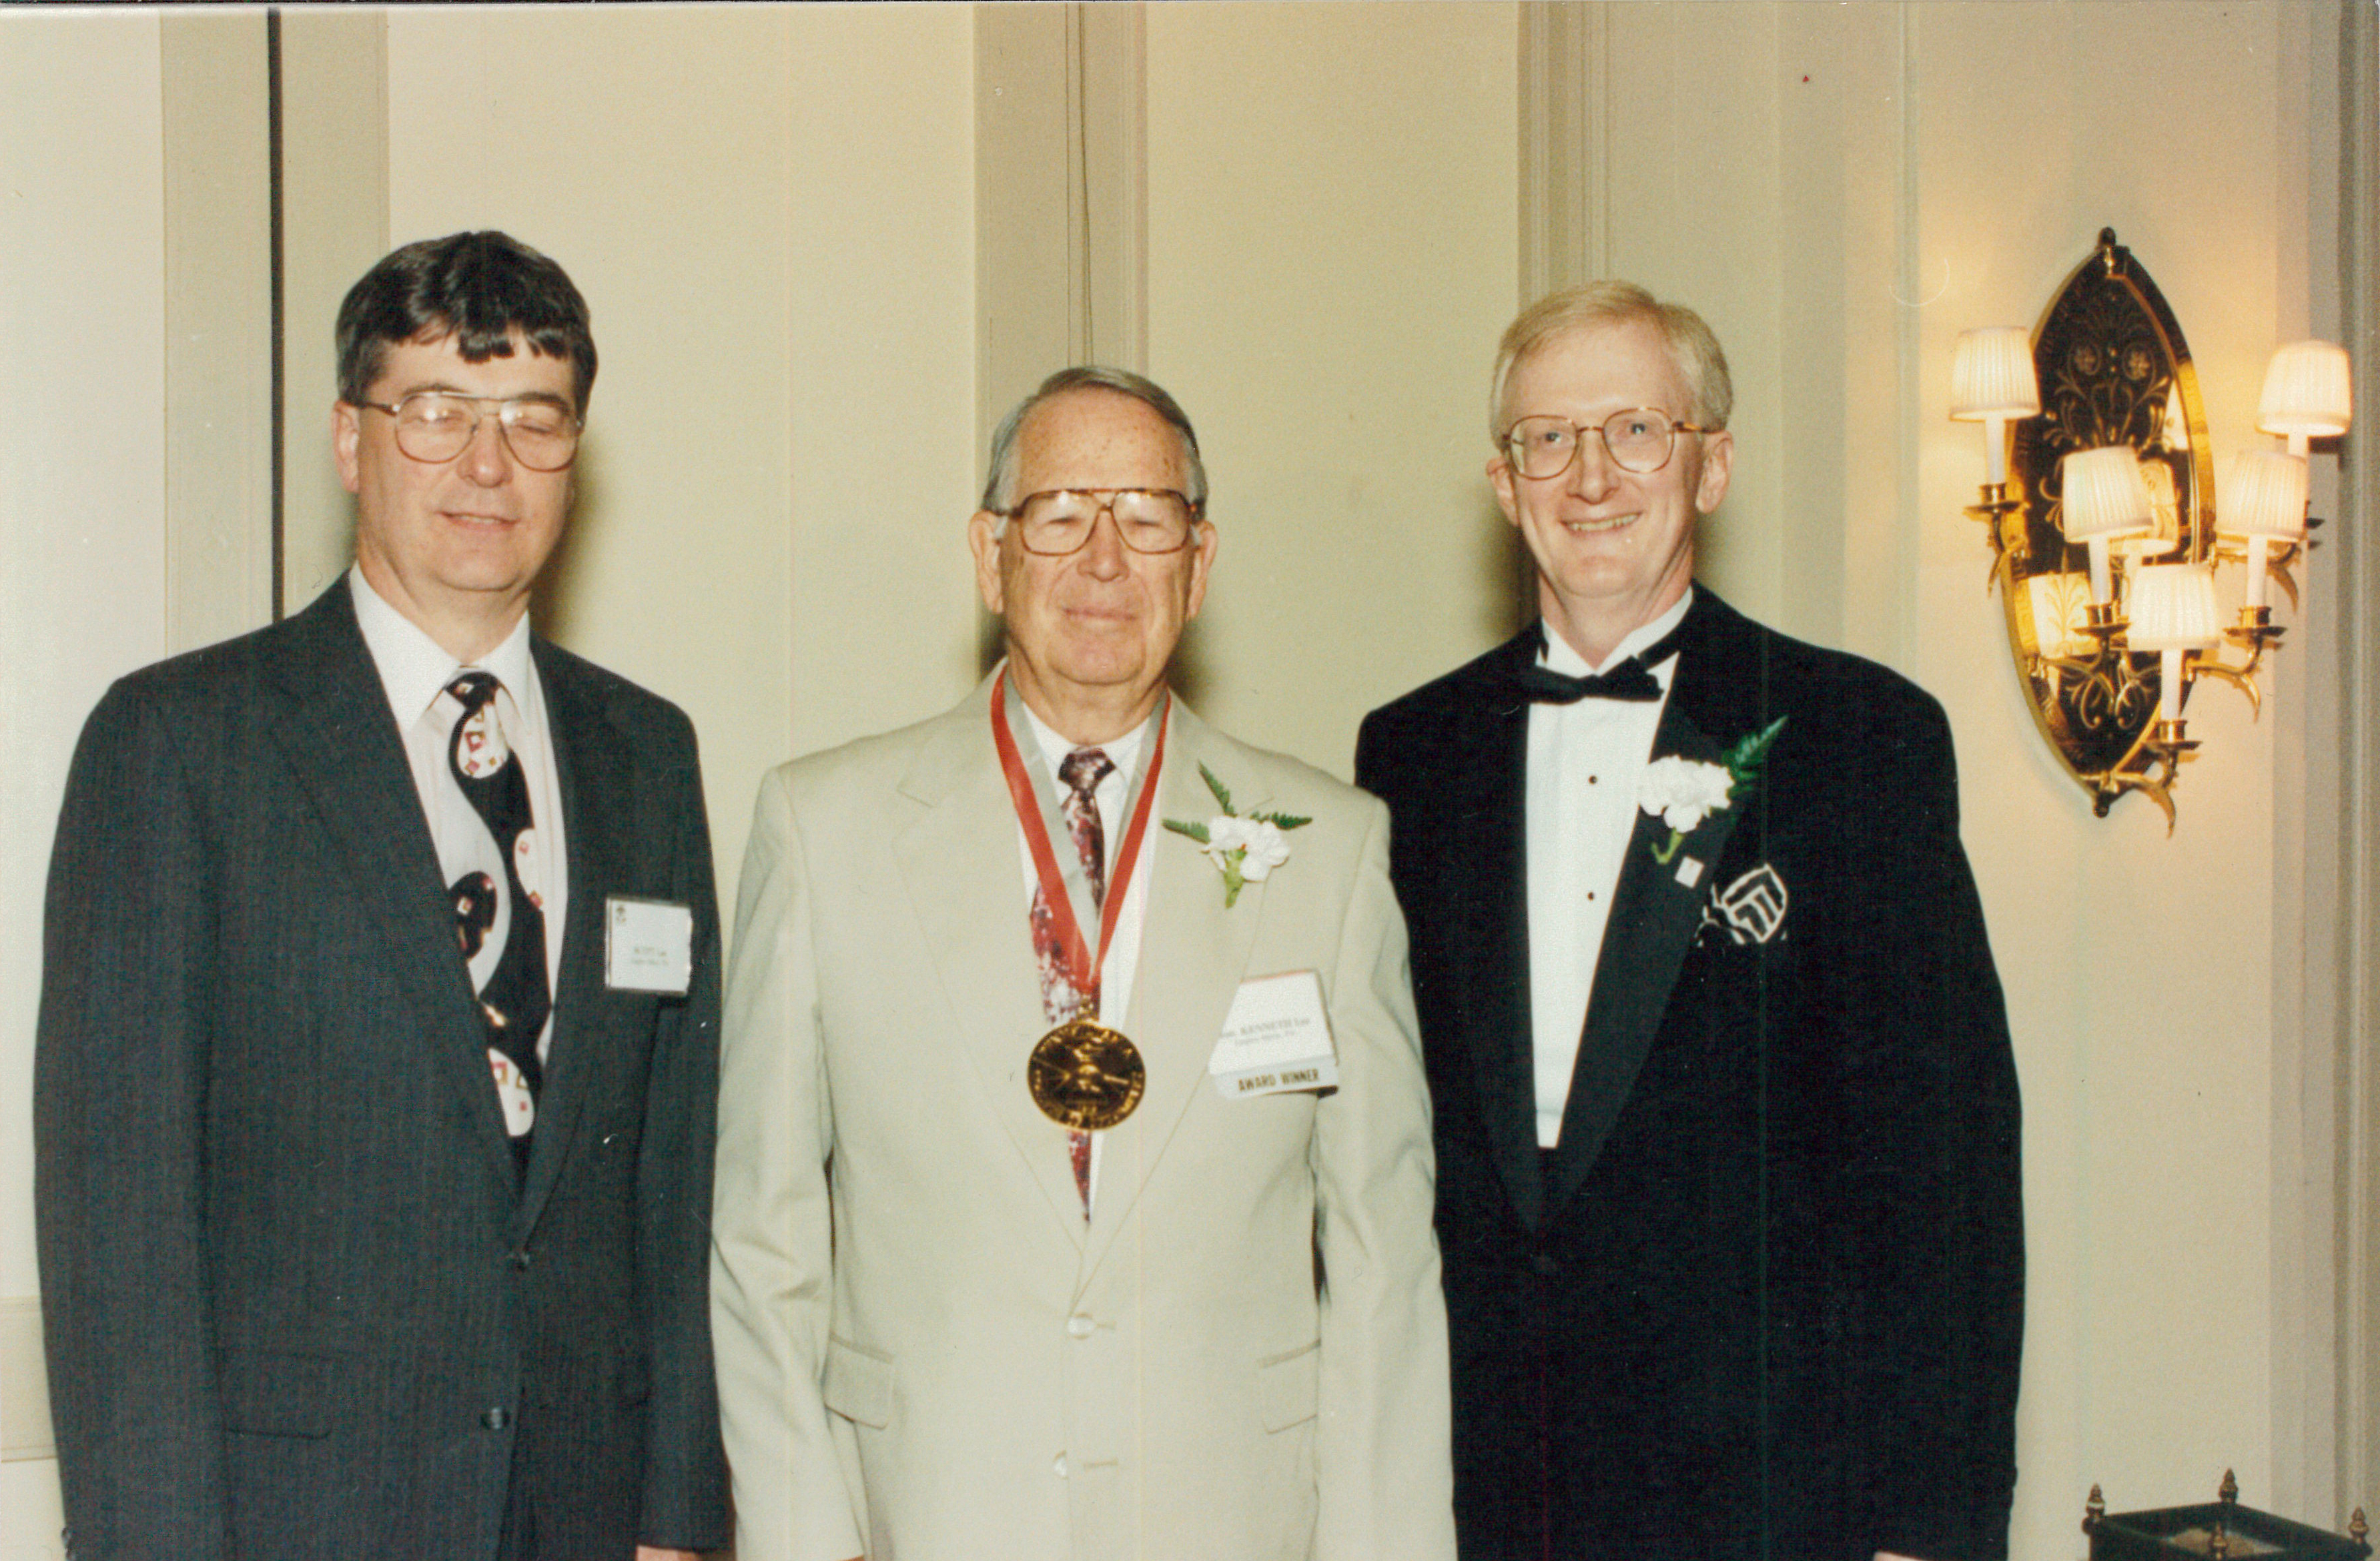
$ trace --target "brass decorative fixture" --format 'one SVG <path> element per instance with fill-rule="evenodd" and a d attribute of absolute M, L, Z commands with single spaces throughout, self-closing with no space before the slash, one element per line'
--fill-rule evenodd
<path fill-rule="evenodd" d="M 2149 795 L 2174 827 L 2173 784 L 2199 744 L 2186 734 L 2185 706 L 2192 685 L 2208 677 L 2230 684 L 2259 706 L 2255 670 L 2284 632 L 2271 623 L 2268 581 L 2298 602 L 2294 566 L 2305 550 L 2309 441 L 2343 435 L 2352 417 L 2345 352 L 2320 341 L 2281 346 L 2271 360 L 2258 417 L 2260 430 L 2287 438 L 2289 449 L 2247 451 L 2227 469 L 2219 496 L 2196 372 L 2178 322 L 2148 273 L 2107 228 L 2091 256 L 2070 275 L 2032 333 L 2008 326 L 1962 333 L 1954 349 L 1951 417 L 1984 422 L 1986 467 L 1979 502 L 1964 513 L 1986 525 L 2015 666 L 2044 738 L 2103 817 L 2129 791 Z M 2216 568 L 2240 563 L 2245 587 L 2233 623 L 2220 622 Z"/>

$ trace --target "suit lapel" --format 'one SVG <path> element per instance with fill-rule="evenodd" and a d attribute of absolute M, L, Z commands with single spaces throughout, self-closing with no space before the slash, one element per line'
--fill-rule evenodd
<path fill-rule="evenodd" d="M 468 971 L 453 937 L 453 913 L 401 740 L 342 580 L 290 623 L 287 635 L 273 641 L 273 671 L 287 700 L 273 729 L 293 769 L 310 794 L 327 832 L 326 850 L 345 862 L 357 902 L 384 934 L 383 960 L 411 998 L 436 1069 L 455 1085 L 507 1194 L 517 1192 L 518 1172 L 506 1139 Z"/>
<path fill-rule="evenodd" d="M 1655 858 L 1672 832 L 1663 821 L 1639 808 L 1608 920 L 1556 1154 L 1554 1208 L 1572 1193 L 1592 1168 L 1659 1032 L 1687 950 L 1700 927 L 1714 872 L 1749 798 L 1737 794 L 1729 806 L 1708 813 L 1665 863 Z M 1727 744 L 1700 724 L 1726 708 L 1717 655 L 1718 620 L 1733 614 L 1698 587 L 1672 689 L 1656 735 L 1651 756 L 1677 756 L 1706 763 L 1721 764 Z"/>
<path fill-rule="evenodd" d="M 1073 1180 L 1061 1131 L 1033 1104 L 1026 1083 L 1026 1060 L 1036 1041 L 1048 1028 L 1038 987 L 1015 817 L 990 732 L 990 681 L 930 731 L 900 790 L 917 806 L 917 816 L 895 839 L 894 854 L 950 1011 L 990 1106 L 1057 1221 L 1079 1249 L 1085 1239 L 1080 1198 Z"/>
<path fill-rule="evenodd" d="M 1255 772 L 1244 770 L 1217 734 L 1177 699 L 1172 702 L 1168 745 L 1139 870 L 1149 875 L 1147 908 L 1124 1032 L 1140 1050 L 1148 1075 L 1143 1099 L 1130 1119 L 1106 1133 L 1100 1148 L 1093 1221 L 1077 1286 L 1087 1284 L 1130 1216 L 1172 1139 L 1192 1114 L 1220 1105 L 1208 1082 L 1208 1065 L 1239 984 L 1250 972 L 1247 966 L 1266 907 L 1266 883 L 1249 882 L 1227 910 L 1222 879 L 1192 841 L 1163 828 L 1163 819 L 1207 819 L 1220 811 L 1199 773 L 1202 765 L 1211 768 L 1232 794 L 1234 810 L 1244 817 L 1269 804 Z"/>
<path fill-rule="evenodd" d="M 1445 801 L 1453 811 L 1457 849 L 1447 865 L 1450 892 L 1460 896 L 1458 979 L 1465 987 L 1458 1010 L 1495 1164 L 1523 1224 L 1534 1228 L 1542 1218 L 1544 1185 L 1536 1146 L 1527 909 L 1525 778 L 1529 705 L 1513 692 L 1504 672 L 1534 653 L 1535 637 L 1525 634 L 1509 644 L 1478 698 L 1463 708 L 1467 720 L 1443 775 L 1459 792 Z"/>
<path fill-rule="evenodd" d="M 603 1044 L 604 995 L 602 910 L 608 892 L 627 879 L 628 831 L 635 827 L 636 755 L 598 698 L 572 666 L 535 642 L 564 815 L 569 893 L 549 1047 L 528 1175 L 514 1219 L 516 1240 L 532 1229 L 559 1174 L 583 1113 L 588 1074 L 584 1049 Z"/>

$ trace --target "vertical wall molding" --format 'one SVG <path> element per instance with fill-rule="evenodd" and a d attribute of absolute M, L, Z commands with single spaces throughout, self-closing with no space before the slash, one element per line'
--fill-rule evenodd
<path fill-rule="evenodd" d="M 283 368 L 283 611 L 296 611 L 345 570 L 352 556 L 352 509 L 337 478 L 328 433 L 335 391 L 334 333 L 337 307 L 347 290 L 389 248 L 386 17 L 377 10 L 330 8 L 292 10 L 281 16 L 281 90 L 282 330 L 286 345 Z"/>
<path fill-rule="evenodd" d="M 1519 248 L 1518 303 L 1523 305 L 1561 286 L 1608 275 L 1610 270 L 1607 92 L 1603 76 L 1609 54 L 1609 18 L 1603 6 L 1574 0 L 1524 0 L 1520 6 Z"/>
<path fill-rule="evenodd" d="M 976 6 L 976 166 L 978 309 L 978 371 L 980 448 L 999 417 L 1051 370 L 1073 362 L 1098 361 L 1142 370 L 1147 367 L 1147 147 L 1145 18 L 1136 4 Z"/>
<path fill-rule="evenodd" d="M 1076 359 L 1148 371 L 1148 208 L 1146 18 L 1143 6 L 1087 3 L 1068 6 L 1073 18 L 1074 102 L 1073 185 L 1078 203 L 1075 272 L 1082 306 L 1074 354 Z"/>
<path fill-rule="evenodd" d="M 2326 821 L 2336 833 L 2316 847 L 2340 865 L 2341 888 L 2333 908 L 2338 936 L 2334 1073 L 2344 1131 L 2335 1163 L 2342 1262 L 2338 1265 L 2338 1507 L 2380 1504 L 2380 1071 L 2373 1058 L 2380 1031 L 2380 821 L 2374 814 L 2380 780 L 2380 549 L 2370 530 L 2380 518 L 2380 464 L 2371 459 L 2373 388 L 2380 385 L 2380 30 L 2370 5 L 2348 0 L 2337 7 L 2338 166 L 2336 323 L 2365 404 L 2357 429 L 2342 442 L 2334 513 L 2339 519 L 2327 537 L 2339 578 L 2335 639 L 2338 659 L 2335 741 L 2325 745 L 2342 769 Z"/>
<path fill-rule="evenodd" d="M 273 617 L 273 330 L 266 18 L 252 14 L 169 16 L 161 19 L 165 339 L 165 647 L 171 652 L 198 647 L 257 627 Z"/>

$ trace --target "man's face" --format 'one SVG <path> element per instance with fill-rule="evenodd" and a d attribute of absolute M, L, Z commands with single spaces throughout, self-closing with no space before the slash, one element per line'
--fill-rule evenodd
<path fill-rule="evenodd" d="M 1571 642 L 1596 657 L 1675 602 L 1692 580 L 1694 519 L 1717 507 L 1726 490 L 1732 459 L 1730 435 L 1678 433 L 1669 463 L 1649 475 L 1626 472 L 1612 465 L 1597 430 L 1614 411 L 1655 407 L 1679 421 L 1694 421 L 1690 389 L 1657 328 L 1645 321 L 1626 321 L 1587 325 L 1551 338 L 1518 366 L 1508 382 L 1501 424 L 1530 416 L 1563 417 L 1587 430 L 1570 469 L 1557 477 L 1535 480 L 1517 474 L 1500 451 L 1487 468 L 1501 506 L 1525 540 L 1538 571 L 1540 608 Z"/>
<path fill-rule="evenodd" d="M 424 628 L 459 619 L 481 619 L 522 600 L 562 535 L 570 498 L 570 470 L 538 472 L 519 465 L 501 436 L 496 403 L 480 403 L 480 423 L 465 451 L 443 464 L 417 461 L 398 449 L 391 415 L 339 403 L 334 411 L 334 447 L 343 483 L 358 499 L 357 556 L 368 580 L 391 604 Z M 549 396 L 575 413 L 573 372 L 567 359 L 536 355 L 516 333 L 512 355 L 471 364 L 463 358 L 451 338 L 391 345 L 368 399 L 392 406 L 417 390 L 447 390 L 475 396 Z"/>
<path fill-rule="evenodd" d="M 1074 554 L 1055 558 L 1025 551 L 1014 524 L 995 538 L 1001 517 L 979 511 L 969 525 L 982 599 L 1004 620 L 1014 678 L 1043 718 L 1089 703 L 1100 706 L 1131 705 L 1154 694 L 1185 623 L 1199 610 L 1217 541 L 1212 527 L 1198 524 L 1191 546 L 1169 554 L 1143 554 L 1126 550 L 1111 516 L 1100 515 L 1087 541 Z M 1146 489 L 1187 491 L 1187 477 L 1180 436 L 1152 407 L 1126 394 L 1096 387 L 1065 393 L 1036 407 L 1018 433 L 1014 499 L 1056 489 Z"/>

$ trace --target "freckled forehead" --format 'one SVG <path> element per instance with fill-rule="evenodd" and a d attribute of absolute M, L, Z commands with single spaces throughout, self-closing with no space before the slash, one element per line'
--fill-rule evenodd
<path fill-rule="evenodd" d="M 1158 411 L 1135 397 L 1105 388 L 1089 387 L 1065 392 L 1035 407 L 1017 435 L 1019 494 L 1058 488 L 1183 488 L 1187 475 L 1180 434 Z"/>
<path fill-rule="evenodd" d="M 1504 408 L 1506 421 L 1532 415 L 1561 415 L 1585 423 L 1625 407 L 1654 406 L 1683 418 L 1692 405 L 1691 392 L 1659 329 L 1645 321 L 1625 320 L 1576 326 L 1549 338 L 1514 367 L 1508 380 Z"/>

